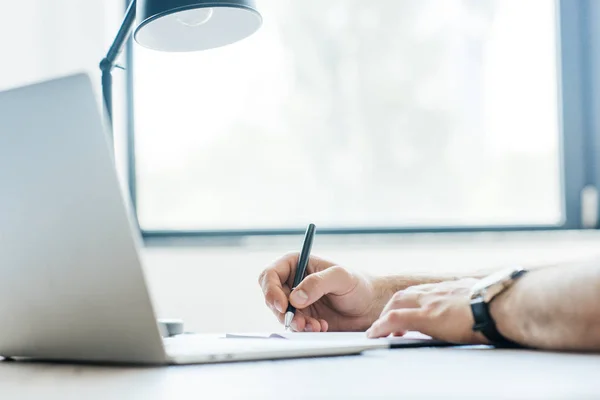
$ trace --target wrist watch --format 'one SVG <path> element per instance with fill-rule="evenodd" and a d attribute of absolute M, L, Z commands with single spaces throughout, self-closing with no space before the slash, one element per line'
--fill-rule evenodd
<path fill-rule="evenodd" d="M 513 268 L 508 270 L 500 271 L 480 280 L 471 290 L 470 299 L 470 304 L 474 319 L 473 331 L 480 332 L 495 345 L 499 347 L 520 347 L 518 344 L 504 337 L 498 330 L 489 310 L 489 306 L 493 299 L 508 288 L 519 278 L 525 274 L 528 270 L 521 268 Z"/>

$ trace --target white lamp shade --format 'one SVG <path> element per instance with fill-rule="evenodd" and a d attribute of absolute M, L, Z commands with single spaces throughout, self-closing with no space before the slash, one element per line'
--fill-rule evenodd
<path fill-rule="evenodd" d="M 183 0 L 138 0 L 137 9 L 138 25 L 134 33 L 134 37 L 137 43 L 144 47 L 165 52 L 184 52 L 206 50 L 223 46 L 239 41 L 251 35 L 259 29 L 262 23 L 262 18 L 254 6 L 254 0 L 203 1 Z"/>

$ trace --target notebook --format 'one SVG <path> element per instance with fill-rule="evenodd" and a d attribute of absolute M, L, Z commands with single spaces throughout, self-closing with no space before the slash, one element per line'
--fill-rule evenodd
<path fill-rule="evenodd" d="M 370 342 L 377 341 L 385 344 L 390 348 L 425 347 L 453 346 L 454 344 L 434 339 L 418 332 L 409 332 L 405 335 L 401 337 L 390 337 L 375 339 L 369 339 L 364 332 L 287 332 L 264 333 L 230 333 L 226 334 L 225 338 L 234 339 L 246 339 L 250 338 L 255 339 L 288 340 L 301 341 L 334 341 L 338 342 L 349 341 L 357 342 L 362 340 Z"/>

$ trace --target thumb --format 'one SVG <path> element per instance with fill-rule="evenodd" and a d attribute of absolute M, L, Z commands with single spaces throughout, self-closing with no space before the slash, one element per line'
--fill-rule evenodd
<path fill-rule="evenodd" d="M 340 266 L 335 266 L 319 272 L 308 275 L 297 287 L 290 295 L 290 301 L 293 306 L 299 309 L 305 308 L 316 302 L 322 297 L 328 294 L 342 295 L 352 290 L 356 285 L 356 277 Z"/>

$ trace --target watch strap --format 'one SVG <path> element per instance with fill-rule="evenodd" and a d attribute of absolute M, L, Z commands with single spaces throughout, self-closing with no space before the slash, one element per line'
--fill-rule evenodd
<path fill-rule="evenodd" d="M 520 345 L 504 337 L 498 330 L 489 310 L 489 305 L 483 301 L 482 298 L 471 300 L 471 307 L 474 320 L 473 330 L 481 332 L 493 344 L 498 347 L 514 348 L 521 347 Z"/>
<path fill-rule="evenodd" d="M 498 330 L 495 322 L 490 312 L 489 305 L 499 293 L 500 293 L 508 287 L 512 285 L 512 283 L 508 285 L 504 284 L 502 290 L 498 292 L 490 299 L 486 302 L 483 295 L 473 296 L 471 299 L 471 308 L 474 320 L 473 331 L 479 331 L 491 342 L 498 347 L 508 347 L 512 348 L 523 347 L 517 343 L 503 336 Z M 509 276 L 510 282 L 513 282 L 529 271 L 521 268 L 513 271 Z"/>

